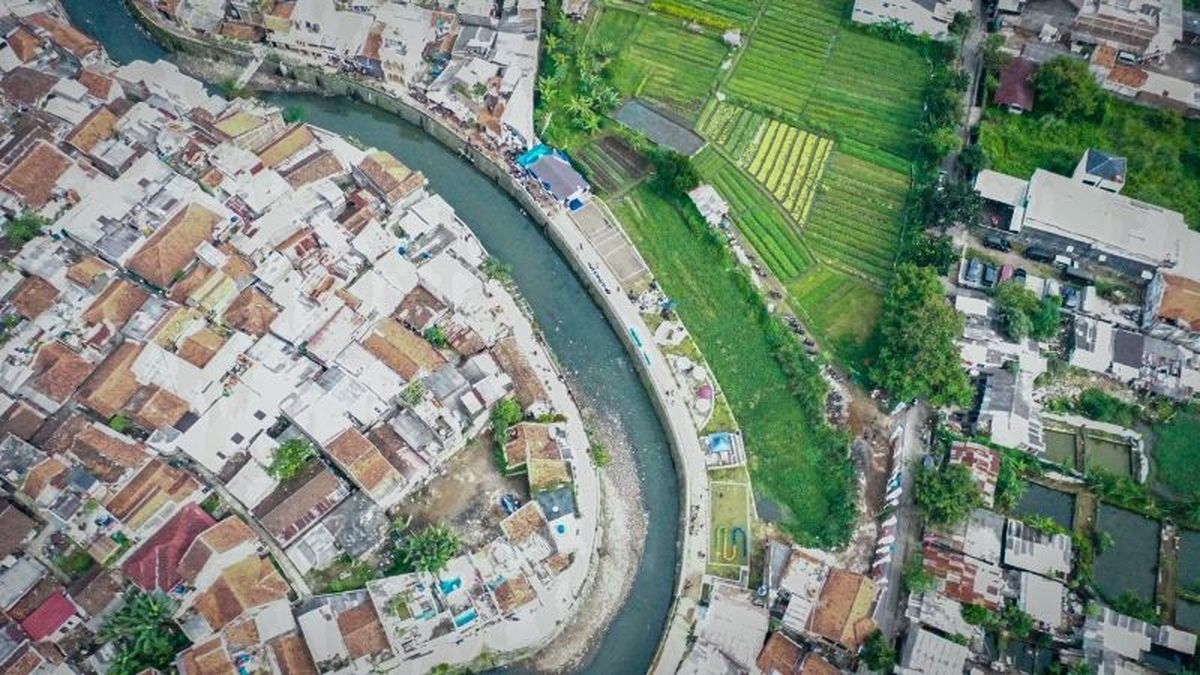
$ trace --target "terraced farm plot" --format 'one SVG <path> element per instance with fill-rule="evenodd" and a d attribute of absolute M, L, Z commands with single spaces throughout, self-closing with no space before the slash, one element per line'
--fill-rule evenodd
<path fill-rule="evenodd" d="M 772 120 L 760 136 L 758 145 L 745 167 L 775 198 L 797 222 L 802 224 L 806 222 L 827 159 L 832 149 L 832 141 Z"/>
<path fill-rule="evenodd" d="M 836 151 L 828 163 L 809 219 L 805 226 L 805 239 L 818 259 L 881 282 L 890 278 L 903 226 L 903 208 L 908 185 L 905 175 Z"/>
<path fill-rule="evenodd" d="M 746 175 L 710 146 L 701 151 L 694 160 L 695 167 L 704 180 L 712 184 L 729 203 L 734 224 L 775 276 L 784 281 L 796 278 L 813 263 L 813 258 L 802 241 L 797 227 L 771 198 Z"/>
<path fill-rule="evenodd" d="M 848 364 L 856 363 L 877 322 L 881 310 L 883 289 L 833 268 L 821 265 L 815 267 L 794 283 L 787 284 L 790 294 L 802 311 L 806 324 Z"/>
<path fill-rule="evenodd" d="M 727 85 L 728 90 L 738 96 L 798 114 L 802 112 L 819 80 L 840 29 L 840 19 L 845 3 L 841 0 L 819 0 L 799 3 L 794 0 L 770 0 L 755 30 L 749 37 L 749 43 Z M 867 77 L 863 72 L 858 78 Z"/>
<path fill-rule="evenodd" d="M 652 10 L 686 16 L 692 12 L 711 15 L 725 21 L 745 27 L 750 23 L 762 0 L 653 0 L 650 4 Z"/>
<path fill-rule="evenodd" d="M 694 33 L 685 29 L 682 20 L 649 15 L 639 16 L 629 11 L 607 8 L 593 34 L 593 40 L 607 40 L 621 47 L 617 61 L 617 85 L 624 96 L 638 96 L 653 102 L 674 116 L 689 123 L 696 121 L 728 50 L 717 36 L 705 33 Z M 611 38 L 623 33 L 625 38 L 616 40 Z M 630 14 L 638 20 L 631 21 Z"/>
<path fill-rule="evenodd" d="M 767 120 L 763 115 L 739 106 L 713 100 L 705 109 L 698 124 L 698 130 L 706 139 L 721 146 L 734 161 L 741 164 L 758 145 L 760 135 Z"/>
<path fill-rule="evenodd" d="M 575 155 L 589 170 L 591 183 L 602 193 L 610 194 L 617 193 L 627 188 L 643 177 L 649 171 L 649 161 L 618 136 L 605 136 L 595 140 L 576 151 Z"/>

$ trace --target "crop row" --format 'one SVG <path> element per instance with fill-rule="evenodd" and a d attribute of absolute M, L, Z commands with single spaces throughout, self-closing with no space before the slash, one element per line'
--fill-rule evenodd
<path fill-rule="evenodd" d="M 806 220 L 827 158 L 832 148 L 832 141 L 773 120 L 760 135 L 758 147 L 744 166 L 778 201 L 798 223 L 803 224 Z"/>

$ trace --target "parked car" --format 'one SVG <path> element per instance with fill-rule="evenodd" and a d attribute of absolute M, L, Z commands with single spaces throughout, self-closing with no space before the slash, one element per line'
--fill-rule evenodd
<path fill-rule="evenodd" d="M 501 497 L 501 505 L 505 512 L 510 515 L 515 512 L 520 508 L 520 501 L 513 494 L 506 494 Z"/>
<path fill-rule="evenodd" d="M 975 284 L 979 283 L 983 272 L 983 267 L 979 260 L 973 259 L 968 259 L 964 277 L 965 281 Z"/>
<path fill-rule="evenodd" d="M 988 263 L 983 266 L 982 280 L 983 286 L 990 287 L 996 285 L 998 278 L 998 269 L 994 264 Z"/>
<path fill-rule="evenodd" d="M 1024 255 L 1027 259 L 1039 262 L 1048 263 L 1054 261 L 1054 255 L 1046 249 L 1036 246 L 1030 246 L 1025 250 Z"/>
<path fill-rule="evenodd" d="M 1011 242 L 1006 238 L 992 234 L 986 236 L 983 241 L 984 246 L 990 249 L 1007 252 L 1011 250 Z"/>
<path fill-rule="evenodd" d="M 1003 283 L 1013 278 L 1014 272 L 1014 268 L 1010 265 L 1005 265 L 1001 266 L 999 277 L 999 283 Z"/>

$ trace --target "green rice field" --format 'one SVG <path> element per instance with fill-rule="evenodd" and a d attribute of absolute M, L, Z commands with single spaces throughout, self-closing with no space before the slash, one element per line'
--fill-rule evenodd
<path fill-rule="evenodd" d="M 824 339 L 840 360 L 853 366 L 858 362 L 877 322 L 882 303 L 882 288 L 829 266 L 816 266 L 798 280 L 787 285 L 789 291 L 809 327 Z"/>

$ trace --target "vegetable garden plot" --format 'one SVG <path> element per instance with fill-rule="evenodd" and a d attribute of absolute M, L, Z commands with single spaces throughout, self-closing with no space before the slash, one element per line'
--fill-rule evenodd
<path fill-rule="evenodd" d="M 662 18 L 646 15 L 638 25 L 637 33 L 618 59 L 634 65 L 641 74 L 641 80 L 636 91 L 625 93 L 634 94 L 659 104 L 673 115 L 689 122 L 694 122 L 707 98 L 727 49 L 718 39 L 710 35 L 686 31 L 678 20 Z"/>

